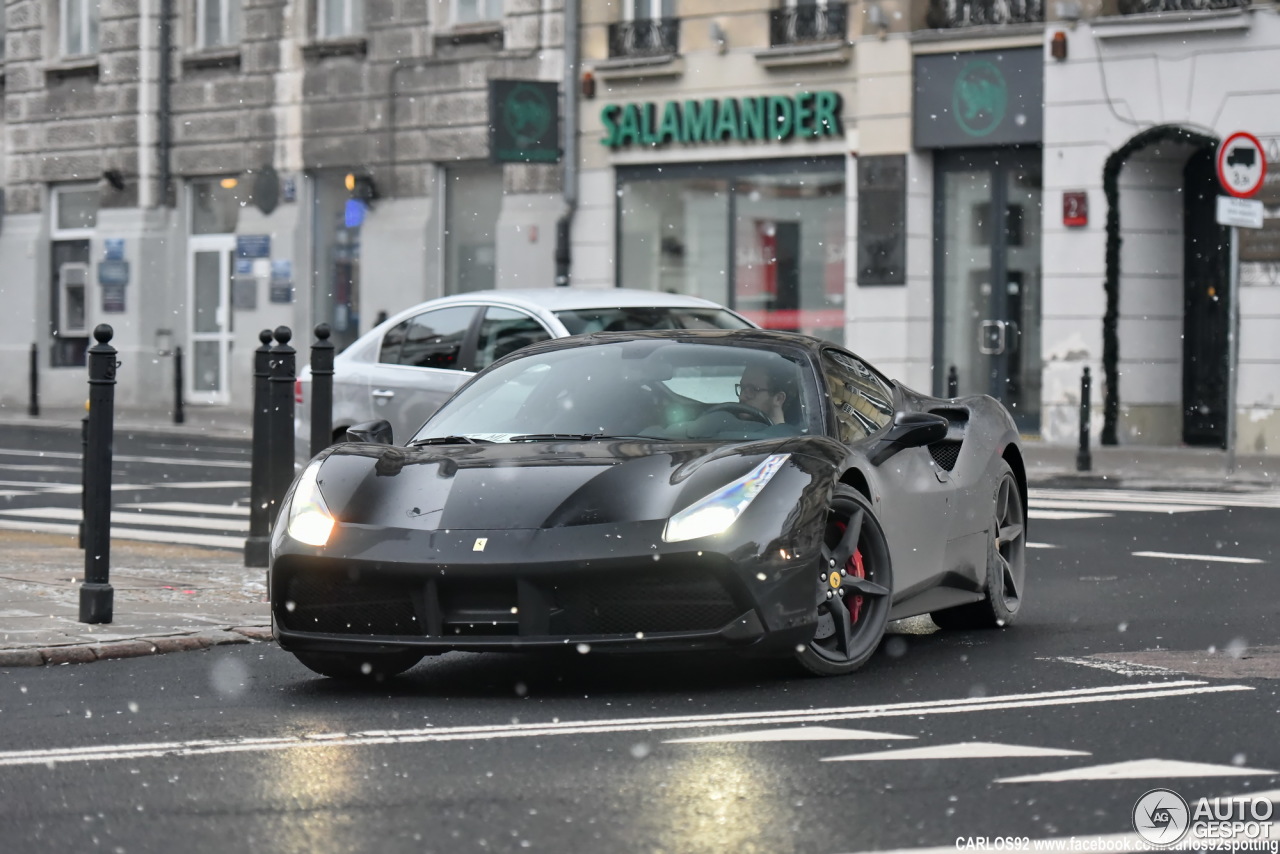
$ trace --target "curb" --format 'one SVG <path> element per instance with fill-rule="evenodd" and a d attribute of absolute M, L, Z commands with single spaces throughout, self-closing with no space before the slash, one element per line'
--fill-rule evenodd
<path fill-rule="evenodd" d="M 0 650 L 0 668 L 91 663 L 95 661 L 121 659 L 207 648 L 218 645 L 270 641 L 272 637 L 270 628 L 259 626 L 244 626 L 221 630 L 207 630 L 199 633 L 124 640 L 100 643 L 17 649 Z"/>

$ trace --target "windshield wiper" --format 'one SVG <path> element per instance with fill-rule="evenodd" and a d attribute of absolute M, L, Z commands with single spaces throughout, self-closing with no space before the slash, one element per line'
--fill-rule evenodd
<path fill-rule="evenodd" d="M 452 436 L 435 437 L 431 437 L 415 440 L 409 443 L 408 447 L 415 447 L 429 445 L 462 444 L 469 444 L 492 443 L 490 440 L 473 438 L 463 435 L 450 435 Z"/>
<path fill-rule="evenodd" d="M 631 440 L 654 441 L 668 441 L 659 437 L 634 435 L 630 436 L 611 435 L 603 433 L 582 433 L 578 434 L 562 433 L 541 433 L 539 434 L 526 434 L 510 437 L 508 441 L 512 442 L 533 441 L 548 441 L 565 440 L 580 441 L 603 440 Z"/>

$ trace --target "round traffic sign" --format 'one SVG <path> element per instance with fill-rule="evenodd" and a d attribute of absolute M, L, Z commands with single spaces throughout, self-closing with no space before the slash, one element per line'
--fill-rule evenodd
<path fill-rule="evenodd" d="M 1255 136 L 1246 132 L 1236 132 L 1227 137 L 1219 147 L 1216 160 L 1218 178 L 1223 188 L 1234 197 L 1248 198 L 1256 194 L 1263 184 L 1266 172 L 1266 157 L 1260 142 Z"/>

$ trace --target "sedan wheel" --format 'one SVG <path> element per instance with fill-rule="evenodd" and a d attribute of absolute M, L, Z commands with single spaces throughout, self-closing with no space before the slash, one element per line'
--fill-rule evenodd
<path fill-rule="evenodd" d="M 992 628 L 1008 626 L 1016 620 L 1021 608 L 1025 581 L 1026 557 L 1026 512 L 1016 478 L 1007 462 L 1001 461 L 1000 475 L 995 492 L 993 516 L 988 538 L 985 597 L 982 601 L 933 613 L 932 618 L 939 627 L 950 629 Z"/>
<path fill-rule="evenodd" d="M 838 485 L 829 510 L 817 585 L 817 605 L 818 625 L 813 640 L 797 650 L 796 656 L 802 667 L 817 675 L 842 675 L 858 669 L 873 655 L 883 635 L 891 606 L 892 574 L 888 545 L 882 529 L 865 498 L 853 488 Z"/>
<path fill-rule="evenodd" d="M 300 663 L 317 673 L 331 678 L 354 681 L 381 681 L 410 669 L 421 660 L 423 654 L 410 650 L 391 653 L 364 653 L 360 654 L 303 652 L 293 652 Z"/>

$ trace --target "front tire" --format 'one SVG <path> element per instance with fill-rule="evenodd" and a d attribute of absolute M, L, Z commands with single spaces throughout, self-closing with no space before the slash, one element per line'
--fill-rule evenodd
<path fill-rule="evenodd" d="M 987 546 L 987 571 L 984 600 L 932 613 L 931 617 L 938 626 L 945 629 L 974 629 L 1007 627 L 1015 622 L 1021 610 L 1025 581 L 1026 555 L 1026 511 L 1016 477 L 1008 463 L 1002 460 L 994 496 L 994 505 Z"/>
<path fill-rule="evenodd" d="M 884 633 L 892 603 L 892 573 L 889 548 L 883 531 L 864 495 L 849 487 L 838 484 L 833 494 L 827 518 L 816 596 L 818 623 L 814 638 L 796 652 L 797 662 L 814 675 L 829 676 L 848 674 L 863 666 L 875 652 Z"/>
<path fill-rule="evenodd" d="M 295 657 L 307 668 L 323 676 L 352 682 L 380 682 L 397 675 L 411 668 L 421 660 L 423 654 L 410 650 L 391 653 L 384 652 L 355 654 L 345 653 L 294 652 Z"/>

